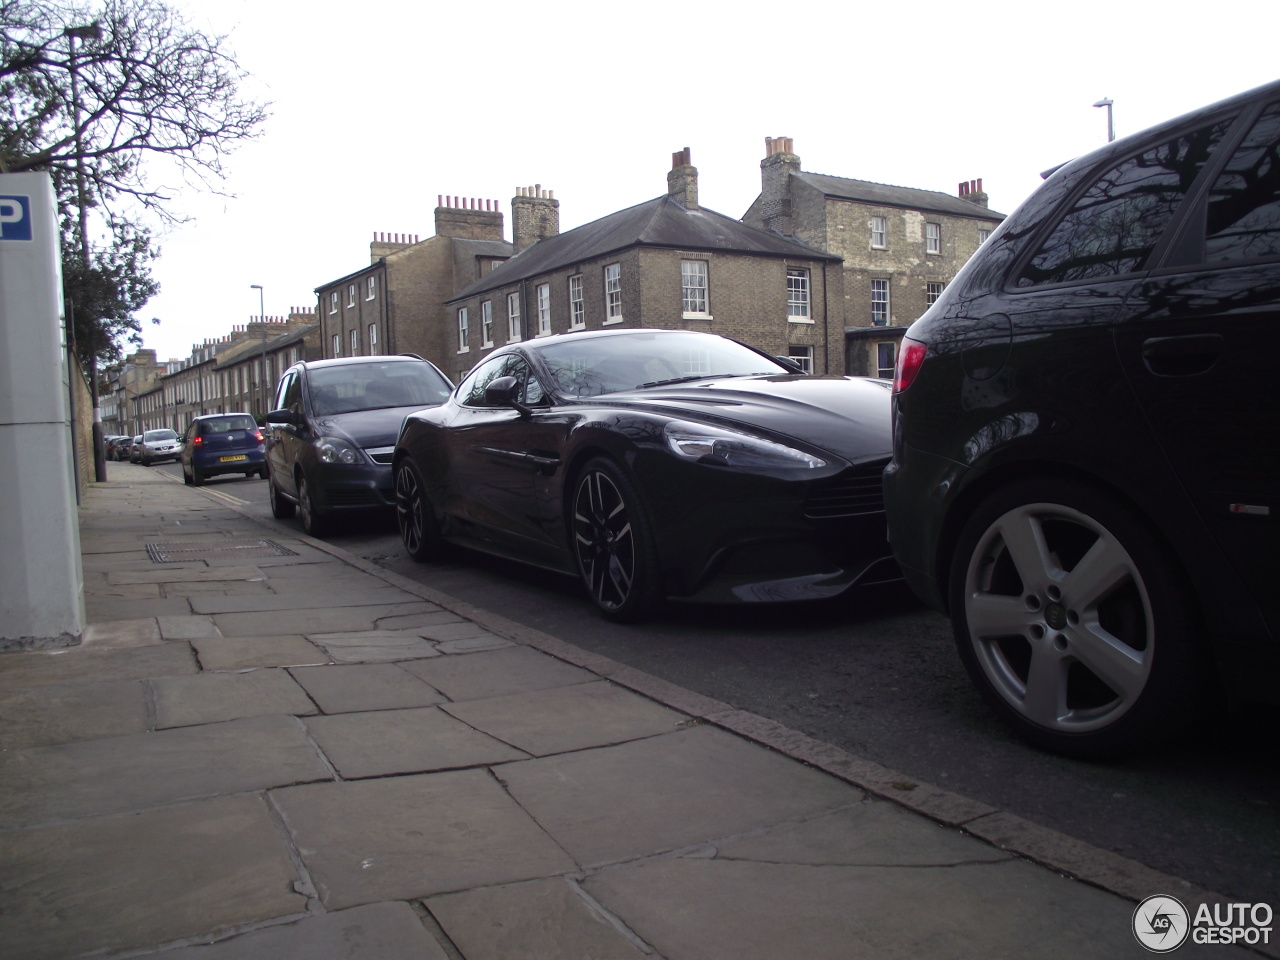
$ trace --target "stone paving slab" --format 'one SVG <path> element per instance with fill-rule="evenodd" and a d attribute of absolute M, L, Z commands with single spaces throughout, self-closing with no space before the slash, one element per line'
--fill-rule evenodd
<path fill-rule="evenodd" d="M 10 750 L 143 732 L 149 729 L 146 690 L 141 680 L 81 684 L 72 686 L 51 686 L 0 693 L 0 752 Z"/>
<path fill-rule="evenodd" d="M 524 646 L 518 646 L 499 650 L 444 657 L 404 664 L 404 669 L 426 681 L 454 701 L 488 698 L 595 681 L 595 675 Z"/>
<path fill-rule="evenodd" d="M 104 649 L 68 648 L 54 652 L 40 652 L 0 655 L 0 690 L 91 682 L 195 674 L 199 668 L 191 648 L 185 642 L 120 649 Z"/>
<path fill-rule="evenodd" d="M 270 637 L 238 637 L 234 638 L 216 637 L 192 640 L 191 644 L 195 649 L 202 667 L 206 671 L 241 670 L 255 668 L 328 664 L 328 654 L 301 636 L 282 635 Z"/>
<path fill-rule="evenodd" d="M 180 597 L 251 596 L 270 595 L 273 591 L 267 580 L 261 581 L 214 581 L 179 583 L 164 583 L 161 587 L 166 597 Z"/>
<path fill-rule="evenodd" d="M 425 904 L 467 960 L 528 960 L 532 958 L 608 958 L 612 960 L 642 960 L 650 956 L 600 910 L 591 903 L 570 880 L 559 878 L 471 890 L 430 898 Z"/>
<path fill-rule="evenodd" d="M 246 596 L 239 594 L 223 597 L 200 597 L 191 599 L 192 608 L 195 613 L 210 614 L 245 612 L 298 610 L 319 607 L 345 606 L 356 607 L 420 601 L 417 597 L 385 584 L 374 587 L 352 589 L 348 586 L 341 589 Z"/>
<path fill-rule="evenodd" d="M 386 582 L 366 573 L 341 564 L 316 562 L 304 565 L 276 566 L 267 570 L 272 592 L 281 595 L 296 593 L 313 593 L 324 590 L 382 588 L 387 586 Z M 310 575 L 300 576 L 299 571 L 307 571 Z"/>
<path fill-rule="evenodd" d="M 99 649 L 133 647 L 160 644 L 165 641 L 155 617 L 131 619 L 101 621 L 87 624 L 81 636 L 81 647 Z"/>
<path fill-rule="evenodd" d="M 313 738 L 344 780 L 396 774 L 427 772 L 495 764 L 527 758 L 528 754 L 474 729 L 432 707 L 313 717 L 305 722 Z"/>
<path fill-rule="evenodd" d="M 381 619 L 411 615 L 428 615 L 440 610 L 437 605 L 424 601 L 355 607 L 323 607 L 300 610 L 214 614 L 214 621 L 224 636 L 298 634 L 307 635 L 348 631 L 366 631 L 379 629 Z"/>
<path fill-rule="evenodd" d="M 264 717 L 13 751 L 0 756 L 0 780 L 6 787 L 0 794 L 0 829 L 60 820 L 135 811 L 169 803 L 333 778 L 331 773 L 308 738 L 300 721 L 290 717 Z"/>
<path fill-rule="evenodd" d="M 604 681 L 597 681 L 503 697 L 446 704 L 441 709 L 467 724 L 535 756 L 542 756 L 608 745 L 674 731 L 687 721 L 688 717 Z"/>
<path fill-rule="evenodd" d="M 157 729 L 209 724 L 244 718 L 277 715 L 305 716 L 317 713 L 318 709 L 303 690 L 286 671 L 279 669 L 259 669 L 246 672 L 203 673 L 195 676 L 160 678 L 152 681 L 155 699 Z"/>
<path fill-rule="evenodd" d="M 806 768 L 787 758 L 710 727 L 693 728 L 620 745 L 503 765 L 494 771 L 516 800 L 583 866 L 598 866 L 626 859 L 653 855 L 860 802 L 863 793 L 832 777 Z"/>
<path fill-rule="evenodd" d="M 210 617 L 197 615 L 189 616 L 161 616 L 156 618 L 162 637 L 166 640 L 192 640 L 202 638 L 216 637 L 220 635 Z"/>
<path fill-rule="evenodd" d="M 691 858 L 676 858 L 644 862 L 602 872 L 586 879 L 582 886 L 668 960 L 732 957 L 736 960 L 776 960 L 781 957 L 840 960 L 855 956 L 887 960 L 973 960 L 1024 960 L 1119 960 L 1149 956 L 1131 933 L 1132 904 L 1023 861 L 957 866 L 946 869 L 906 869 L 899 867 L 829 867 Z"/>
<path fill-rule="evenodd" d="M 274 925 L 209 945 L 186 947 L 157 954 L 158 960 L 449 960 L 449 956 L 425 928 L 413 907 L 401 901 L 366 905 L 332 913 L 316 915 L 288 924 Z"/>
<path fill-rule="evenodd" d="M 759 832 L 718 842 L 715 847 L 721 858 L 817 865 L 866 866 L 894 865 L 919 867 L 1009 860 L 1013 856 L 959 831 L 927 820 L 890 803 L 869 798 L 856 805 L 808 819 L 781 824 Z"/>
<path fill-rule="evenodd" d="M 390 631 L 386 629 L 332 634 L 312 634 L 307 638 L 322 647 L 335 663 L 346 664 L 404 661 L 420 658 L 438 657 L 440 653 L 434 644 L 422 638 L 417 630 Z"/>
<path fill-rule="evenodd" d="M 369 663 L 315 667 L 305 666 L 291 669 L 290 673 L 326 714 L 402 709 L 431 706 L 447 699 L 428 684 L 392 663 Z"/>
<path fill-rule="evenodd" d="M 191 611 L 188 601 L 182 597 L 172 598 L 164 597 L 148 600 L 101 600 L 87 595 L 85 605 L 87 619 L 91 622 L 119 620 L 130 616 L 135 617 L 154 618 L 162 616 L 183 616 L 190 615 Z"/>
<path fill-rule="evenodd" d="M 116 584 L 158 583 L 216 581 L 250 581 L 266 578 L 257 566 L 241 565 L 213 568 L 207 566 L 195 567 L 189 565 L 175 566 L 160 564 L 153 564 L 153 570 L 120 570 L 108 574 L 108 583 Z"/>
<path fill-rule="evenodd" d="M 210 800 L 126 817 L 101 819 L 0 835 L 0 903 L 0 956 L 10 960 L 59 960 L 100 951 L 118 952 L 210 933 L 237 926 L 305 912 L 306 899 L 291 891 L 297 875 L 283 837 L 273 823 L 261 795 Z"/>
<path fill-rule="evenodd" d="M 385 900 L 417 899 L 439 893 L 575 872 L 577 865 L 502 788 L 486 770 L 469 770 L 351 782 L 303 785 L 272 791 L 271 798 L 279 809 L 325 906 L 334 909 Z"/>

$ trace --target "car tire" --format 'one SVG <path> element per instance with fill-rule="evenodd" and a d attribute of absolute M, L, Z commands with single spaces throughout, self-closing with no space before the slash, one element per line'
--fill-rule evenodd
<path fill-rule="evenodd" d="M 267 480 L 269 475 L 268 474 L 268 469 L 264 464 L 257 472 L 258 478 L 260 479 Z"/>
<path fill-rule="evenodd" d="M 182 472 L 184 484 L 189 485 L 189 486 L 193 484 L 192 474 L 184 467 Z"/>
<path fill-rule="evenodd" d="M 311 492 L 311 486 L 305 477 L 300 477 L 298 483 L 298 498 L 297 511 L 300 517 L 304 531 L 309 537 L 322 538 L 327 530 L 328 524 L 326 518 L 317 512 Z"/>
<path fill-rule="evenodd" d="M 412 459 L 404 458 L 397 467 L 395 475 L 395 496 L 397 525 L 402 542 L 408 555 L 417 562 L 426 562 L 436 558 L 440 555 L 441 541 L 439 529 L 432 505 L 426 493 L 425 478 Z"/>
<path fill-rule="evenodd" d="M 285 499 L 272 479 L 268 478 L 269 490 L 268 489 L 269 503 L 273 517 L 280 519 L 291 519 L 296 514 L 296 504 L 289 500 Z"/>
<path fill-rule="evenodd" d="M 959 536 L 950 578 L 949 607 L 961 660 L 986 701 L 1021 737 L 1046 750 L 1085 759 L 1099 759 L 1134 752 L 1171 736 L 1192 719 L 1203 698 L 1204 657 L 1189 589 L 1157 534 L 1127 506 L 1091 486 L 1069 480 L 1046 478 L 1012 482 L 977 506 Z"/>
<path fill-rule="evenodd" d="M 606 618 L 621 622 L 635 622 L 651 616 L 662 604 L 661 579 L 656 550 L 646 509 L 633 483 L 624 471 L 610 459 L 596 458 L 588 462 L 577 476 L 570 511 L 570 545 L 581 577 L 593 602 Z"/>
<path fill-rule="evenodd" d="M 192 485 L 197 486 L 202 486 L 205 482 L 206 478 L 193 464 L 192 471 Z"/>

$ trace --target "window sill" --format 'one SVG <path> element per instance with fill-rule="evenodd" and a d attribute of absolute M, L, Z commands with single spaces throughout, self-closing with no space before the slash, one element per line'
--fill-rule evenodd
<path fill-rule="evenodd" d="M 586 329 L 585 323 L 578 323 L 576 324 L 571 324 L 567 329 L 570 331 L 581 331 Z"/>
<path fill-rule="evenodd" d="M 714 316 L 705 312 L 684 312 L 681 319 L 690 320 L 710 321 L 714 320 Z"/>
<path fill-rule="evenodd" d="M 787 316 L 788 323 L 808 324 L 812 324 L 816 321 L 809 317 Z"/>
<path fill-rule="evenodd" d="M 616 317 L 610 318 L 603 321 L 603 325 L 610 325 L 622 323 L 624 322 L 624 318 L 621 315 Z"/>
<path fill-rule="evenodd" d="M 457 350 L 457 354 L 465 354 L 470 352 L 468 347 Z"/>

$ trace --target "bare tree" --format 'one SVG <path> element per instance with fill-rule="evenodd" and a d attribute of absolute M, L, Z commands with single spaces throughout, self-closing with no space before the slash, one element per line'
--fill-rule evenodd
<path fill-rule="evenodd" d="M 109 0 L 98 6 L 69 0 L 0 0 L 0 171 L 46 170 L 52 172 L 66 198 L 78 161 L 82 162 L 88 203 L 101 205 L 122 197 L 134 198 L 150 211 L 171 220 L 179 215 L 165 204 L 172 199 L 171 189 L 152 182 L 144 158 L 165 155 L 201 187 L 215 190 L 224 176 L 223 159 L 239 144 L 256 136 L 266 116 L 265 106 L 242 96 L 239 88 L 244 76 L 222 35 L 210 36 L 190 28 L 182 16 L 159 0 Z M 68 36 L 69 28 L 92 24 L 98 27 L 98 38 Z M 78 105 L 72 98 L 72 68 L 78 81 Z"/>

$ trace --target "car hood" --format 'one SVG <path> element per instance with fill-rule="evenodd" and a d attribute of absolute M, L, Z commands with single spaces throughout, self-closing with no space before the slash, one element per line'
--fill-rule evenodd
<path fill-rule="evenodd" d="M 362 448 L 390 447 L 395 445 L 404 417 L 423 408 L 421 404 L 400 407 L 382 408 L 352 412 L 317 418 L 316 425 L 321 435 L 342 437 Z"/>
<path fill-rule="evenodd" d="M 593 404 L 641 406 L 692 419 L 726 421 L 748 429 L 755 428 L 795 439 L 855 463 L 887 456 L 891 453 L 890 388 L 886 382 L 861 378 L 786 375 L 729 378 L 610 394 L 593 399 Z"/>

